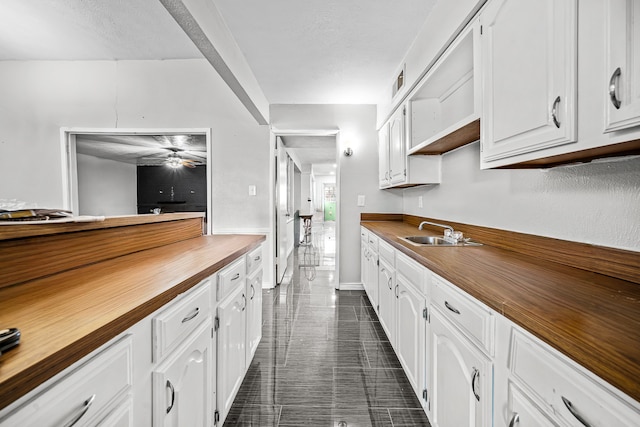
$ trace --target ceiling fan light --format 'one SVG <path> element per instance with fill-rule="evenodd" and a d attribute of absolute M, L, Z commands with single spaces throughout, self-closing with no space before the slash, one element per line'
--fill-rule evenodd
<path fill-rule="evenodd" d="M 168 166 L 175 169 L 180 168 L 182 165 L 182 159 L 178 156 L 170 156 L 167 160 L 166 162 L 167 166 Z"/>

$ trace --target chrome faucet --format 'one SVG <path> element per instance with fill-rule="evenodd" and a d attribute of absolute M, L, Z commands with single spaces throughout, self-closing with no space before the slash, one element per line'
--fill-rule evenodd
<path fill-rule="evenodd" d="M 446 229 L 450 230 L 451 234 L 453 234 L 454 230 L 451 226 L 447 225 L 440 224 L 427 221 L 424 221 L 420 223 L 418 229 L 422 231 L 423 227 L 425 224 L 430 225 L 441 227 L 445 229 Z"/>

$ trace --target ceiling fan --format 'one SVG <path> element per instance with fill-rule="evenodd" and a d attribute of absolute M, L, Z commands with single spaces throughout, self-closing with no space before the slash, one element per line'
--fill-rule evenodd
<path fill-rule="evenodd" d="M 197 164 L 202 164 L 202 162 L 196 159 L 189 159 L 182 156 L 177 153 L 187 151 L 178 147 L 159 147 L 172 152 L 165 158 L 154 157 L 150 157 L 142 158 L 143 161 L 148 160 L 155 162 L 161 161 L 161 163 L 175 169 L 179 168 L 183 166 L 191 168 L 195 168 Z M 187 154 L 191 157 L 203 157 L 196 154 Z"/>

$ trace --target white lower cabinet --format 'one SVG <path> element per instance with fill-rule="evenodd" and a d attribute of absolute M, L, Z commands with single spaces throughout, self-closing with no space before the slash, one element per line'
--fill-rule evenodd
<path fill-rule="evenodd" d="M 129 392 L 132 385 L 132 336 L 126 335 L 105 348 L 58 379 L 54 379 L 51 384 L 14 410 L 4 410 L 0 415 L 0 425 L 8 427 L 13 426 L 36 426 L 41 427 L 52 426 L 86 426 L 95 425 L 109 416 L 123 399 L 130 398 Z"/>
<path fill-rule="evenodd" d="M 261 269 L 252 274 L 247 280 L 247 287 L 246 291 L 247 299 L 247 306 L 246 310 L 247 321 L 246 328 L 247 332 L 246 341 L 246 362 L 248 366 L 256 351 L 262 336 L 262 284 L 263 270 Z"/>
<path fill-rule="evenodd" d="M 536 405 L 533 402 L 529 396 L 511 382 L 508 387 L 508 422 L 509 427 L 553 427 L 557 425 Z"/>
<path fill-rule="evenodd" d="M 218 408 L 221 423 L 224 421 L 244 377 L 246 370 L 246 312 L 247 300 L 244 286 L 240 286 L 219 303 L 218 310 L 218 317 L 219 321 L 217 359 L 218 364 L 217 381 Z"/>
<path fill-rule="evenodd" d="M 395 291 L 396 293 L 395 272 L 394 267 L 387 262 L 384 258 L 380 257 L 379 262 L 378 276 L 379 292 L 378 303 L 379 311 L 378 313 L 380 322 L 390 342 L 394 345 L 395 330 L 396 302 Z"/>
<path fill-rule="evenodd" d="M 126 401 L 121 404 L 96 425 L 100 427 L 134 427 L 133 416 L 132 399 L 130 395 L 126 400 Z"/>
<path fill-rule="evenodd" d="M 419 398 L 423 396 L 425 373 L 425 326 L 426 322 L 424 316 L 426 305 L 426 300 L 405 277 L 398 272 L 396 283 L 397 288 L 396 305 L 396 329 L 395 346 L 397 355 L 414 391 Z"/>
<path fill-rule="evenodd" d="M 205 323 L 194 332 L 191 337 L 153 371 L 153 423 L 154 427 L 167 426 L 183 426 L 206 427 L 211 425 L 212 415 L 210 394 L 212 370 L 211 328 L 209 323 Z"/>
<path fill-rule="evenodd" d="M 452 325 L 446 319 L 438 310 L 434 309 L 431 313 L 431 367 L 432 377 L 430 390 L 431 398 L 432 424 L 436 427 L 488 427 L 492 425 L 492 414 L 493 396 L 492 392 L 493 370 L 491 361 Z"/>

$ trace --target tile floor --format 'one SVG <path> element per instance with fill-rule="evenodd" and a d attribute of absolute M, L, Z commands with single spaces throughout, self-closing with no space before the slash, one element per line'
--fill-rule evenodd
<path fill-rule="evenodd" d="M 263 309 L 263 337 L 224 425 L 229 426 L 325 426 L 348 427 L 381 426 L 430 426 L 390 345 L 376 315 L 363 291 L 335 291 L 335 231 L 332 223 L 313 222 L 313 247 L 301 246 L 294 251 L 284 283 L 271 290 L 264 290 Z"/>

